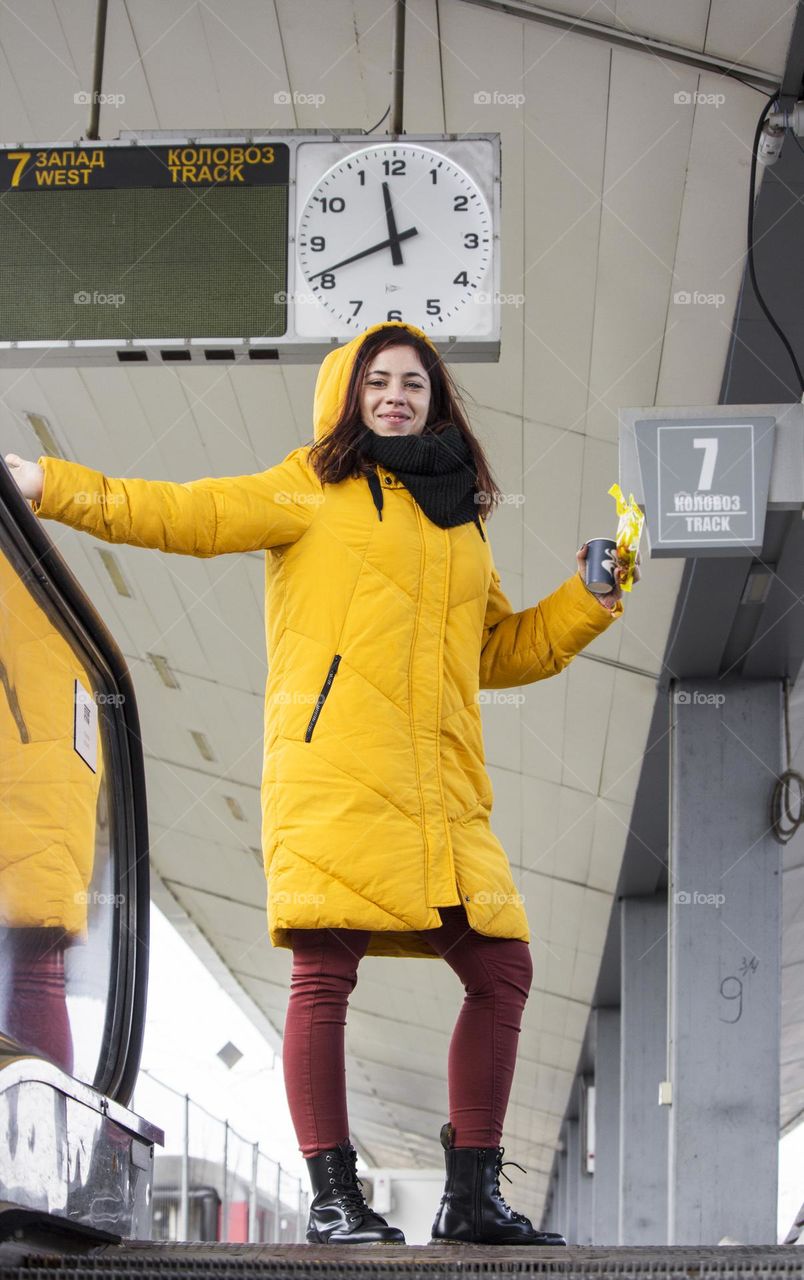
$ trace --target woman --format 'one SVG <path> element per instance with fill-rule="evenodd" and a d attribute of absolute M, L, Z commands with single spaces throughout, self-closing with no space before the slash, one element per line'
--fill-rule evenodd
<path fill-rule="evenodd" d="M 40 457 L 45 480 L 14 456 L 7 458 L 39 516 L 55 518 L 106 539 L 199 556 L 266 550 L 266 632 L 268 656 L 262 808 L 270 942 L 293 950 L 293 970 L 284 1036 L 283 1063 L 290 1110 L 314 1188 L 307 1239 L 317 1243 L 403 1243 L 402 1233 L 368 1210 L 356 1176 L 356 1153 L 348 1139 L 343 1036 L 347 1001 L 364 955 L 444 957 L 467 988 L 449 1054 L 450 1122 L 442 1128 L 448 1181 L 433 1229 L 433 1240 L 509 1244 L 564 1243 L 562 1236 L 546 1236 L 506 1205 L 500 1193 L 501 1139 L 523 1009 L 531 982 L 528 924 L 504 850 L 490 828 L 492 789 L 485 769 L 478 689 L 519 686 L 555 674 L 623 612 L 619 584 L 606 598 L 592 595 L 582 581 L 586 543 L 577 554 L 578 571 L 539 605 L 515 614 L 502 591 L 484 526 L 499 494 L 443 363 L 425 333 L 410 324 L 375 325 L 326 356 L 318 373 L 314 402 L 315 443 L 293 450 L 282 463 L 260 474 L 179 484 L 108 478 L 76 464 Z"/>

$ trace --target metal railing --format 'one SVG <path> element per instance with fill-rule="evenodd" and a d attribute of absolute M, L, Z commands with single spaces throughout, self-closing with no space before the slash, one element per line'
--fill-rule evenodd
<path fill-rule="evenodd" d="M 156 1152 L 154 1166 L 152 1238 L 156 1240 L 213 1240 L 260 1243 L 292 1243 L 304 1241 L 309 1198 L 300 1178 L 266 1155 L 257 1143 L 243 1136 L 227 1121 L 213 1115 L 191 1097 L 176 1090 L 143 1069 L 138 1080 L 132 1108 L 156 1122 L 166 1132 L 164 1153 Z"/>

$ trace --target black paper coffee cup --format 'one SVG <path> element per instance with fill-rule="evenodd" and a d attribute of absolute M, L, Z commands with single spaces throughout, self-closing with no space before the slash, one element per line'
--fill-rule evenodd
<path fill-rule="evenodd" d="M 617 586 L 614 571 L 617 565 L 616 556 L 616 539 L 599 537 L 588 540 L 586 564 L 586 584 L 589 590 L 597 594 L 607 594 Z"/>

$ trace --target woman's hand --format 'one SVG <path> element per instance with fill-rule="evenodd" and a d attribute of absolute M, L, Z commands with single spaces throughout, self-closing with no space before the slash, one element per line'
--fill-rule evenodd
<path fill-rule="evenodd" d="M 24 460 L 14 453 L 5 455 L 5 461 L 24 498 L 38 502 L 41 501 L 44 483 L 44 470 L 38 462 L 32 462 Z"/>
<path fill-rule="evenodd" d="M 610 611 L 614 609 L 623 594 L 622 588 L 619 584 L 627 576 L 628 566 L 628 557 L 620 552 L 614 552 L 617 563 L 614 574 L 617 585 L 610 591 L 604 594 L 593 593 L 602 606 Z M 586 586 L 585 562 L 588 554 L 588 543 L 584 543 L 576 554 L 579 575 Z M 634 569 L 633 582 L 637 582 L 640 578 L 640 553 L 637 553 Z"/>

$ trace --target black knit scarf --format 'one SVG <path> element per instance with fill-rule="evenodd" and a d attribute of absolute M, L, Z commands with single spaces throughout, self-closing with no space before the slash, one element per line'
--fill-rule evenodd
<path fill-rule="evenodd" d="M 466 438 L 457 426 L 450 424 L 438 434 L 431 433 L 383 436 L 366 427 L 356 446 L 362 457 L 380 464 L 395 475 L 406 487 L 429 519 L 439 527 L 448 528 L 471 522 L 475 523 L 481 535 L 485 539 L 479 517 L 479 508 L 475 498 L 477 482 L 474 458 Z M 376 471 L 368 478 L 378 515 L 382 519 L 383 496 Z"/>

